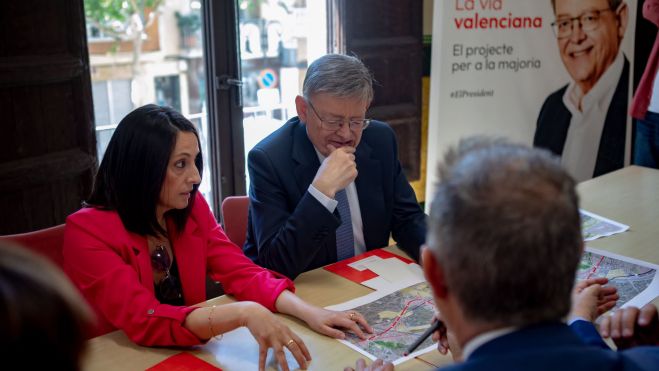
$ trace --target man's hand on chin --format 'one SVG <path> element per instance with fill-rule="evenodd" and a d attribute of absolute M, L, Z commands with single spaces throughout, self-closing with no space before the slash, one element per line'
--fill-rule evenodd
<path fill-rule="evenodd" d="M 316 174 L 312 184 L 316 189 L 332 199 L 337 192 L 347 187 L 357 176 L 357 169 L 355 161 L 355 148 L 347 147 L 336 148 L 329 146 L 333 152 L 324 160 Z"/>

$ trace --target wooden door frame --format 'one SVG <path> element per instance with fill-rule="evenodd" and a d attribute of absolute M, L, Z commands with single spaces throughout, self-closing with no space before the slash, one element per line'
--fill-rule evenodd
<path fill-rule="evenodd" d="M 235 0 L 202 0 L 204 24 L 204 50 L 206 69 L 207 102 L 209 123 L 209 155 L 210 163 L 204 166 L 211 166 L 213 204 L 212 208 L 217 218 L 221 217 L 220 208 L 222 200 L 228 196 L 245 194 L 245 160 L 243 130 L 242 93 L 239 85 L 231 84 L 232 80 L 239 80 L 241 76 L 237 4 Z"/>

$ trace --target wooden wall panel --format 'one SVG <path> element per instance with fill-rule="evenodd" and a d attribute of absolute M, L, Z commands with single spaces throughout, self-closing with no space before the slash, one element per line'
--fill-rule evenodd
<path fill-rule="evenodd" d="M 18 233 L 44 228 L 63 223 L 67 215 L 79 208 L 83 199 L 89 194 L 96 165 L 96 152 L 89 67 L 82 0 L 22 0 L 0 2 L 0 111 L 2 115 L 2 137 L 0 141 L 0 234 Z"/>
<path fill-rule="evenodd" d="M 417 0 L 362 0 L 358 1 L 330 0 L 329 5 L 330 19 L 329 24 L 332 28 L 329 34 L 331 51 L 357 56 L 367 65 L 372 72 L 377 83 L 374 88 L 375 97 L 368 114 L 372 118 L 387 122 L 396 131 L 398 138 L 400 159 L 408 180 L 412 181 L 420 178 L 421 158 L 421 104 L 422 82 L 422 2 Z"/>

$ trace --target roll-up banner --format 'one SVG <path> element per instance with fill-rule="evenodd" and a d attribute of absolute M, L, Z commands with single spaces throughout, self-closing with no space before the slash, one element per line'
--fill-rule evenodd
<path fill-rule="evenodd" d="M 548 149 L 561 157 L 561 162 L 578 182 L 613 171 L 629 164 L 631 147 L 631 119 L 627 112 L 632 93 L 631 83 L 637 0 L 437 0 L 434 4 L 428 144 L 428 172 L 426 192 L 426 205 L 430 205 L 433 184 L 437 180 L 436 167 L 446 150 L 462 138 L 475 135 L 506 137 L 513 141 Z"/>

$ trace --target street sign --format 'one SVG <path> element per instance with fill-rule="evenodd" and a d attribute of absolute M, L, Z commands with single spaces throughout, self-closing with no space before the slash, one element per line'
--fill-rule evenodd
<path fill-rule="evenodd" d="M 258 85 L 262 88 L 275 88 L 278 82 L 278 78 L 277 74 L 274 70 L 270 68 L 266 68 L 259 72 L 258 81 L 257 79 Z"/>

